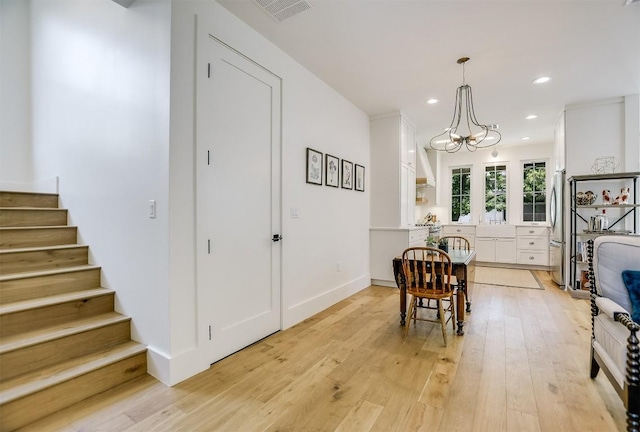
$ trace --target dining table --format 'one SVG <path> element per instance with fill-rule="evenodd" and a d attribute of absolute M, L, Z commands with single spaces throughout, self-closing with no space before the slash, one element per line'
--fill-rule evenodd
<path fill-rule="evenodd" d="M 475 261 L 476 253 L 474 249 L 467 250 L 461 249 L 456 249 L 447 251 L 447 253 L 451 259 L 452 269 L 452 276 L 455 275 L 457 281 L 456 292 L 455 291 L 456 299 L 457 335 L 464 335 L 464 327 L 465 313 L 471 313 L 471 302 L 469 284 L 474 281 L 475 269 Z M 393 267 L 394 275 L 400 294 L 400 322 L 403 327 L 406 323 L 407 293 L 404 273 L 402 263 L 402 257 L 398 256 L 393 259 Z"/>

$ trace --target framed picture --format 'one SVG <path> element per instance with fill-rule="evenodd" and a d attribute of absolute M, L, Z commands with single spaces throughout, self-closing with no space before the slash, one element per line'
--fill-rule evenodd
<path fill-rule="evenodd" d="M 311 184 L 322 185 L 322 176 L 323 154 L 317 151 L 307 147 L 306 152 L 306 182 Z"/>
<path fill-rule="evenodd" d="M 357 164 L 355 166 L 355 190 L 364 192 L 365 188 L 365 167 Z"/>
<path fill-rule="evenodd" d="M 349 189 L 353 189 L 353 163 L 349 161 L 342 159 L 341 168 L 342 188 Z"/>
<path fill-rule="evenodd" d="M 339 158 L 326 154 L 325 167 L 325 185 L 337 188 L 339 187 Z"/>

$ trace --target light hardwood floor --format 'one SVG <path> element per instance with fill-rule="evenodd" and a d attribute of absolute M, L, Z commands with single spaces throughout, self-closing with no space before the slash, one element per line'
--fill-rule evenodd
<path fill-rule="evenodd" d="M 624 407 L 602 372 L 594 381 L 589 378 L 590 307 L 587 300 L 574 299 L 551 284 L 546 272 L 536 272 L 546 285 L 545 290 L 479 285 L 472 287 L 473 311 L 467 317 L 466 336 L 454 336 L 450 327 L 451 341 L 445 349 L 439 326 L 419 322 L 405 340 L 398 321 L 398 289 L 372 286 L 288 330 L 276 334 L 213 365 L 210 369 L 170 389 L 148 376 L 94 397 L 23 429 L 33 431 L 383 431 L 623 431 L 625 426 Z"/>

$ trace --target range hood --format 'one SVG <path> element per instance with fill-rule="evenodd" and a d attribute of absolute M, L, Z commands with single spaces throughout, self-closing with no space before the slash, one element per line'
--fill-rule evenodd
<path fill-rule="evenodd" d="M 416 148 L 416 182 L 419 184 L 425 184 L 430 187 L 435 187 L 435 178 L 429 159 L 427 151 L 421 146 L 419 144 Z"/>

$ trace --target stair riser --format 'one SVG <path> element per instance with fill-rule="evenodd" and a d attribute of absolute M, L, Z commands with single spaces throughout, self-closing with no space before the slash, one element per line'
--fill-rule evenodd
<path fill-rule="evenodd" d="M 50 194 L 27 193 L 15 192 L 8 192 L 4 191 L 0 193 L 0 207 L 29 207 L 52 208 L 58 208 L 58 196 Z"/>
<path fill-rule="evenodd" d="M 63 209 L 40 210 L 20 209 L 0 209 L 0 226 L 5 227 L 49 226 L 62 226 L 67 225 L 67 210 Z"/>
<path fill-rule="evenodd" d="M 146 354 L 142 353 L 58 385 L 37 393 L 6 404 L 1 407 L 2 413 L 0 417 L 0 430 L 14 430 L 78 402 L 142 375 L 146 374 Z"/>
<path fill-rule="evenodd" d="M 45 276 L 17 279 L 0 282 L 0 304 L 6 304 L 14 302 L 70 292 L 87 289 L 96 288 L 100 286 L 100 268 Z"/>
<path fill-rule="evenodd" d="M 7 252 L 0 254 L 0 274 L 4 275 L 32 271 L 52 269 L 68 267 L 79 266 L 88 264 L 88 247 L 84 246 L 80 246 L 75 248 L 54 249 L 19 252 Z"/>
<path fill-rule="evenodd" d="M 0 356 L 0 363 L 2 367 L 0 371 L 0 381 L 61 362 L 66 360 L 84 355 L 100 349 L 130 340 L 130 321 L 126 320 L 121 322 L 89 331 L 45 342 L 32 346 L 8 352 Z"/>
<path fill-rule="evenodd" d="M 0 316 L 0 337 L 5 337 L 20 333 L 38 329 L 67 322 L 71 323 L 76 320 L 87 318 L 96 315 L 112 312 L 114 308 L 114 292 L 108 294 L 81 300 L 13 313 L 7 314 Z"/>
<path fill-rule="evenodd" d="M 60 245 L 73 244 L 77 243 L 77 227 L 65 227 L 63 228 L 28 228 L 4 229 L 0 230 L 0 249 L 6 249 L 25 248 Z"/>

